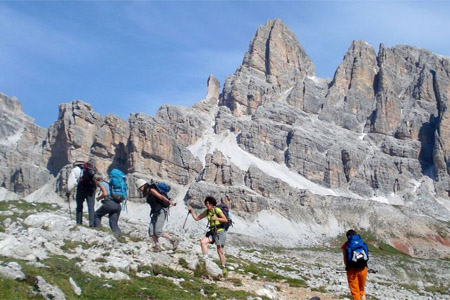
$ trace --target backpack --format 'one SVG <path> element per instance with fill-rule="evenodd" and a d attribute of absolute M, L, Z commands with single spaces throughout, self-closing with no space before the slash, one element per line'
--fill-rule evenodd
<path fill-rule="evenodd" d="M 93 179 L 94 175 L 98 172 L 93 161 L 89 160 L 88 162 L 83 163 L 82 172 L 82 174 L 80 178 L 78 183 L 89 193 L 87 194 L 92 194 L 94 193 L 96 189 L 96 185 Z"/>
<path fill-rule="evenodd" d="M 225 223 L 223 223 L 223 227 L 225 230 L 226 231 L 228 230 L 230 226 L 233 226 L 233 223 L 231 213 L 229 210 L 228 206 L 224 202 L 220 202 L 216 207 L 220 208 L 226 217 L 227 218 L 227 222 Z"/>
<path fill-rule="evenodd" d="M 360 235 L 354 235 L 348 236 L 348 240 L 346 246 L 346 253 L 347 263 L 348 267 L 358 269 L 364 268 L 366 266 L 369 259 L 369 251 L 367 245 L 363 241 Z"/>
<path fill-rule="evenodd" d="M 168 194 L 171 189 L 170 185 L 169 185 L 165 183 L 161 182 L 152 181 L 152 184 L 156 187 L 157 191 L 168 199 L 170 200 L 170 198 L 168 195 Z M 157 200 L 161 203 L 162 207 L 166 208 L 170 206 L 170 204 L 165 201 Z"/>
<path fill-rule="evenodd" d="M 147 203 L 151 206 L 151 213 L 156 215 L 160 213 L 161 209 L 170 207 L 170 203 L 166 202 L 159 199 L 152 194 L 150 194 L 147 199 Z M 162 182 L 158 182 L 151 180 L 150 184 L 152 189 L 153 188 L 157 190 L 157 191 L 168 199 L 170 200 L 168 193 L 171 189 L 170 185 L 166 184 Z"/>
<path fill-rule="evenodd" d="M 128 187 L 126 181 L 126 177 L 124 173 L 120 170 L 118 169 L 112 169 L 109 174 L 109 183 L 111 194 L 111 198 L 115 201 L 119 203 L 127 200 Z"/>

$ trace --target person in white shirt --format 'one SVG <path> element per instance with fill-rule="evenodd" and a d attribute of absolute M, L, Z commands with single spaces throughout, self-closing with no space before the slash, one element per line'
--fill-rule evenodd
<path fill-rule="evenodd" d="M 82 165 L 76 165 L 71 171 L 68 178 L 67 187 L 67 194 L 69 195 L 76 186 L 76 195 L 75 197 L 77 205 L 76 208 L 76 224 L 82 225 L 83 206 L 85 199 L 87 202 L 89 217 L 89 226 L 94 228 L 95 224 L 95 195 L 96 185 L 93 179 L 93 176 L 96 171 L 94 161 L 90 160 Z"/>

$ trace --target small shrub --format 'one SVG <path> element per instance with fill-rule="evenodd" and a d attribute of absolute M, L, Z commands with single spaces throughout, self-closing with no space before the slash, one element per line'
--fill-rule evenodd
<path fill-rule="evenodd" d="M 291 287 L 301 287 L 305 288 L 309 286 L 308 285 L 305 280 L 301 279 L 297 279 L 290 278 L 286 279 L 286 281 L 289 285 Z"/>
<path fill-rule="evenodd" d="M 87 249 L 91 246 L 89 244 L 82 242 L 66 240 L 64 240 L 64 245 L 60 247 L 62 249 L 60 250 L 67 251 L 72 250 L 80 246 L 83 248 L 81 249 Z"/>
<path fill-rule="evenodd" d="M 178 262 L 182 267 L 186 269 L 188 268 L 188 264 L 186 260 L 184 258 L 180 257 L 178 261 Z"/>
<path fill-rule="evenodd" d="M 104 272 L 108 272 L 115 273 L 117 272 L 117 269 L 113 266 L 103 266 L 99 268 L 101 269 L 100 270 Z"/>
<path fill-rule="evenodd" d="M 94 260 L 96 262 L 106 263 L 108 261 L 106 259 L 102 257 L 99 257 Z"/>
<path fill-rule="evenodd" d="M 231 278 L 229 279 L 226 280 L 229 281 L 233 284 L 233 286 L 239 287 L 243 286 L 242 281 L 238 278 Z"/>
<path fill-rule="evenodd" d="M 206 269 L 206 265 L 204 261 L 199 261 L 199 262 L 196 266 L 195 270 L 194 271 L 194 275 L 195 277 L 199 277 L 203 278 L 204 277 L 208 277 L 208 273 Z"/>

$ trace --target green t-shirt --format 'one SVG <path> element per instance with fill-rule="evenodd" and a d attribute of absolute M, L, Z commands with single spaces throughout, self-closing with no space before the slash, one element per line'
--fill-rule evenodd
<path fill-rule="evenodd" d="M 211 221 L 211 217 L 215 215 L 216 217 L 220 217 L 220 213 L 222 213 L 222 211 L 220 208 L 216 207 L 214 207 L 212 212 L 211 213 L 208 209 L 203 212 L 204 214 L 205 212 L 208 220 L 209 227 L 212 229 L 218 229 L 215 231 L 220 232 L 218 231 L 223 231 L 224 229 L 223 227 L 219 227 L 221 224 L 221 222 L 216 220 L 217 221 Z"/>

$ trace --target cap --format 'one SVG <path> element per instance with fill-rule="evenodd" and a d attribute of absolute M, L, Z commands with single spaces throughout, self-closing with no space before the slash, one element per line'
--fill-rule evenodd
<path fill-rule="evenodd" d="M 136 181 L 136 185 L 138 189 L 147 183 L 144 179 L 139 179 Z"/>

